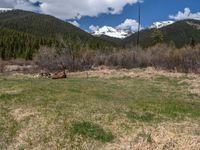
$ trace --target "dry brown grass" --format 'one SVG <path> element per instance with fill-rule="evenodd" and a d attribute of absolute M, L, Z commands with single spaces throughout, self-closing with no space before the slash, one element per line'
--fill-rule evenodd
<path fill-rule="evenodd" d="M 116 142 L 107 144 L 106 146 L 101 149 L 114 150 L 119 150 L 123 149 L 132 150 L 132 149 L 137 150 L 190 150 L 189 149 L 195 150 L 199 150 L 200 144 L 200 135 L 196 133 L 197 129 L 199 132 L 200 128 L 200 127 L 198 123 L 190 122 L 177 123 L 169 122 L 164 122 L 166 123 L 162 123 L 152 126 L 143 125 L 143 127 L 137 126 L 139 127 L 134 127 L 131 132 L 127 133 L 127 135 L 122 135 Z"/>
<path fill-rule="evenodd" d="M 129 77 L 137 77 L 145 79 L 149 79 L 154 77 L 158 75 L 163 75 L 169 77 L 177 77 L 175 78 L 181 77 L 187 75 L 187 74 L 181 73 L 175 73 L 162 70 L 157 70 L 153 68 L 149 67 L 145 69 L 109 69 L 111 68 L 104 66 L 100 66 L 102 67 L 93 68 L 93 70 L 86 71 L 80 72 L 72 72 L 68 75 L 74 77 L 93 77 L 108 78 L 112 78 Z M 189 76 L 195 76 L 192 74 L 188 74 Z"/>
<path fill-rule="evenodd" d="M 23 148 L 28 149 L 33 149 L 37 150 L 46 149 L 53 149 L 51 150 L 59 149 L 61 143 L 63 143 L 63 147 L 70 149 L 80 149 L 78 148 L 85 149 L 120 150 L 125 149 L 130 150 L 134 149 L 139 150 L 166 150 L 170 149 L 175 150 L 186 150 L 190 149 L 195 150 L 199 150 L 200 144 L 200 127 L 198 122 L 183 122 L 179 123 L 169 122 L 159 123 L 154 125 L 150 125 L 139 123 L 133 125 L 132 123 L 127 123 L 130 121 L 123 119 L 117 120 L 108 125 L 110 129 L 111 129 L 115 136 L 115 140 L 112 142 L 104 145 L 97 142 L 83 139 L 81 136 L 77 136 L 75 140 L 71 143 L 62 137 L 65 135 L 57 135 L 58 127 L 48 119 L 41 117 L 38 113 L 32 113 L 20 116 L 21 117 L 16 119 L 21 119 L 25 117 L 31 117 L 31 118 L 27 126 L 19 131 L 17 136 L 15 140 L 7 149 L 16 149 L 23 146 Z M 119 127 L 126 122 L 126 126 L 130 126 L 132 129 L 127 130 L 123 127 Z M 47 138 L 47 143 L 41 143 L 40 141 L 43 137 Z M 107 126 L 105 124 L 104 128 Z"/>
<path fill-rule="evenodd" d="M 74 77 L 87 78 L 91 77 L 106 78 L 120 78 L 124 77 L 137 78 L 147 79 L 148 80 L 153 79 L 158 76 L 162 76 L 174 79 L 174 78 L 179 79 L 181 79 L 180 84 L 185 83 L 189 84 L 188 85 L 188 92 L 189 90 L 192 94 L 196 94 L 200 96 L 200 76 L 199 74 L 189 73 L 183 73 L 171 72 L 164 70 L 160 70 L 150 67 L 149 67 L 145 69 L 111 69 L 105 66 L 100 66 L 102 67 L 93 68 L 93 70 L 80 72 L 73 72 L 68 74 L 69 77 Z"/>

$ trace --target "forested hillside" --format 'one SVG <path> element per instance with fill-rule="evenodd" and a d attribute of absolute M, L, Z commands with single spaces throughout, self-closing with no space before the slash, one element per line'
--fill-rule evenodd
<path fill-rule="evenodd" d="M 0 52 L 1 58 L 5 59 L 9 59 L 19 57 L 28 59 L 32 59 L 33 54 L 37 51 L 40 46 L 51 46 L 60 47 L 64 46 L 69 48 L 73 50 L 74 49 L 78 50 L 82 49 L 93 50 L 108 50 L 116 46 L 113 42 L 102 39 L 95 37 L 84 31 L 70 24 L 56 18 L 48 15 L 44 15 L 20 10 L 15 10 L 13 11 L 5 12 L 0 14 Z"/>
<path fill-rule="evenodd" d="M 37 51 L 41 45 L 51 46 L 56 45 L 56 46 L 60 46 L 58 41 L 52 38 L 40 37 L 33 35 L 21 32 L 19 32 L 14 30 L 10 30 L 5 28 L 0 28 L 0 55 L 2 59 L 21 58 L 31 59 L 35 51 Z"/>
<path fill-rule="evenodd" d="M 196 20 L 182 20 L 184 21 L 179 21 L 175 23 L 165 27 L 159 29 L 146 29 L 140 32 L 140 46 L 144 48 L 146 48 L 152 46 L 156 44 L 156 42 L 153 36 L 154 32 L 157 30 L 160 32 L 162 40 L 157 42 L 160 42 L 170 44 L 174 43 L 173 44 L 178 48 L 181 48 L 187 45 L 189 45 L 192 43 L 190 42 L 200 43 L 200 21 Z M 135 46 L 137 43 L 137 33 L 136 33 L 132 35 L 123 40 L 123 44 L 130 47 L 131 46 Z"/>

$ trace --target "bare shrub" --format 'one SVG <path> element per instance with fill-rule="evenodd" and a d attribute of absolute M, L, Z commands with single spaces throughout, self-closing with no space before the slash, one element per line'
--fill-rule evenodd
<path fill-rule="evenodd" d="M 34 61 L 38 64 L 40 68 L 45 69 L 52 70 L 50 71 L 55 70 L 60 70 L 65 68 L 65 66 L 63 62 L 64 60 L 65 59 L 69 61 L 71 60 L 64 58 L 65 57 L 61 54 L 60 53 L 56 48 L 43 47 L 39 50 L 38 54 L 34 57 Z"/>
<path fill-rule="evenodd" d="M 116 50 L 104 52 L 100 51 L 74 51 L 67 49 L 57 50 L 54 48 L 49 48 L 45 47 L 41 48 L 35 59 L 37 63 L 41 68 L 45 68 L 49 70 L 59 70 L 66 69 L 70 71 L 85 70 L 92 68 L 92 66 L 99 66 L 103 65 L 111 67 L 120 68 L 126 68 L 128 69 L 133 68 L 137 68 L 153 67 L 159 69 L 163 69 L 171 71 L 186 72 L 186 73 L 191 72 L 200 73 L 200 45 L 193 48 L 191 47 L 187 47 L 180 49 L 176 49 L 175 47 L 164 44 L 159 44 L 152 47 L 145 49 L 136 48 L 123 50 Z"/>
<path fill-rule="evenodd" d="M 166 45 L 158 45 L 148 49 L 146 54 L 149 53 L 150 53 L 151 57 L 150 61 L 153 67 L 157 68 L 166 69 L 172 71 L 176 70 L 175 71 L 188 73 L 191 72 L 200 73 L 200 46 L 197 46 L 193 48 L 189 46 L 181 49 L 176 49 L 173 47 L 169 47 Z"/>
<path fill-rule="evenodd" d="M 189 47 L 187 47 L 183 48 L 179 50 L 175 50 L 173 56 L 171 57 L 171 61 L 179 72 L 185 72 L 187 73 L 191 72 L 200 73 L 200 45 L 199 45 L 193 48 Z"/>
<path fill-rule="evenodd" d="M 113 52 L 99 54 L 95 56 L 94 61 L 96 65 L 103 65 L 121 68 L 135 68 L 139 67 L 142 68 L 150 66 L 159 69 L 164 69 L 172 71 L 185 72 L 187 73 L 190 72 L 200 73 L 200 45 L 193 48 L 191 47 L 187 47 L 180 49 L 176 49 L 175 47 L 166 45 L 167 44 L 159 44 L 144 50 L 140 49 L 123 50 L 119 51 L 111 51 Z"/>
<path fill-rule="evenodd" d="M 43 69 L 47 69 L 50 71 L 61 70 L 65 70 L 74 71 L 87 69 L 91 68 L 91 67 L 93 63 L 93 54 L 89 52 L 85 51 L 80 51 L 76 52 L 66 48 L 64 49 L 59 50 L 55 48 L 41 47 L 43 48 L 40 48 L 39 52 L 35 57 L 34 59 L 37 64 Z"/>

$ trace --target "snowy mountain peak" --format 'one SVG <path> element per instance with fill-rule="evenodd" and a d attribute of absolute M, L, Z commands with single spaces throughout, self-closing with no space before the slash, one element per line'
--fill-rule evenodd
<path fill-rule="evenodd" d="M 92 35 L 97 36 L 105 35 L 108 36 L 116 38 L 122 38 L 120 39 L 126 38 L 129 34 L 126 32 L 122 30 L 119 30 L 109 26 L 105 26 L 101 27 L 102 28 L 92 26 L 92 27 L 89 28 L 92 30 Z"/>
<path fill-rule="evenodd" d="M 14 10 L 13 9 L 9 8 L 0 8 L 0 13 L 10 11 Z"/>
<path fill-rule="evenodd" d="M 154 22 L 153 25 L 152 25 L 149 27 L 150 29 L 155 28 L 159 29 L 160 28 L 170 25 L 174 23 L 175 22 L 170 20 L 168 21 Z"/>
<path fill-rule="evenodd" d="M 106 26 L 104 26 L 98 30 L 101 32 L 116 32 L 117 30 L 112 27 Z"/>
<path fill-rule="evenodd" d="M 134 30 L 130 30 L 132 29 L 130 28 L 126 30 L 126 28 L 119 28 L 119 26 L 115 27 L 105 26 L 101 27 L 97 26 L 90 26 L 91 34 L 95 36 L 99 36 L 104 35 L 116 38 L 118 38 L 122 39 L 127 37 L 133 33 L 138 31 L 136 31 L 138 24 L 134 25 L 136 26 L 132 26 L 136 28 Z M 156 28 L 157 29 L 162 28 L 169 25 L 173 24 L 176 21 L 172 21 L 170 20 L 168 21 L 154 22 L 153 25 L 152 25 L 147 28 L 152 29 Z M 142 26 L 141 29 L 143 29 Z"/>

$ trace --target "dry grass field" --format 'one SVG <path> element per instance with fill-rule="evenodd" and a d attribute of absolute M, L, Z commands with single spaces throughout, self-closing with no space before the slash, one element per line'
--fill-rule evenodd
<path fill-rule="evenodd" d="M 200 150 L 200 75 L 191 74 L 173 73 L 162 71 L 157 71 L 151 68 L 144 69 L 122 70 L 113 70 L 103 68 L 85 72 L 70 73 L 67 79 L 59 80 L 55 80 L 28 75 L 24 75 L 0 76 L 0 149 L 17 149 L 21 150 L 26 149 L 33 149 L 37 150 L 44 149 L 59 149 L 94 149 L 119 150 L 123 149 L 154 150 L 163 150 L 174 149 L 187 150 L 191 149 L 196 150 Z"/>

